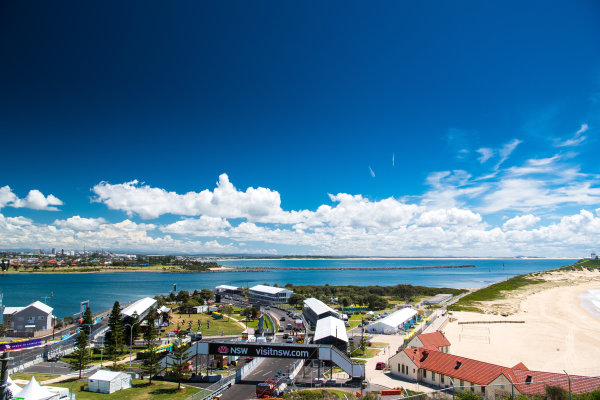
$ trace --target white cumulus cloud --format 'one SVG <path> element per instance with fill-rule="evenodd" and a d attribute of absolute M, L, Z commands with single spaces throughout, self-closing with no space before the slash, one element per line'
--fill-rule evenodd
<path fill-rule="evenodd" d="M 0 209 L 6 206 L 10 206 L 16 208 L 28 208 L 37 210 L 58 211 L 57 206 L 63 205 L 63 202 L 52 194 L 45 197 L 43 193 L 36 189 L 30 190 L 27 196 L 22 199 L 13 193 L 11 188 L 9 186 L 0 187 Z"/>
<path fill-rule="evenodd" d="M 55 220 L 54 225 L 62 227 L 69 228 L 75 230 L 93 230 L 97 229 L 100 225 L 108 223 L 104 218 L 87 218 L 81 217 L 78 215 L 69 218 L 65 220 Z"/>
<path fill-rule="evenodd" d="M 281 202 L 279 192 L 260 187 L 256 188 L 249 187 L 244 191 L 237 190 L 230 181 L 226 174 L 221 174 L 214 191 L 204 190 L 200 192 L 191 192 L 180 194 L 140 184 L 137 180 L 120 184 L 110 184 L 102 181 L 91 189 L 97 196 L 95 200 L 106 204 L 109 208 L 124 211 L 129 215 L 137 214 L 144 219 L 156 218 L 165 214 L 189 216 L 205 215 L 213 217 L 236 218 L 246 218 L 250 220 L 261 220 L 283 213 L 280 206 Z"/>
<path fill-rule="evenodd" d="M 503 225 L 504 230 L 522 230 L 526 228 L 530 227 L 534 225 L 540 221 L 540 218 L 531 214 L 526 214 L 528 215 L 517 216 L 506 221 Z"/>

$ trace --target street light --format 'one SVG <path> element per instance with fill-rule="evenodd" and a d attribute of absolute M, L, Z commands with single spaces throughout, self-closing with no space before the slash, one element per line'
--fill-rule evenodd
<path fill-rule="evenodd" d="M 142 321 L 138 321 L 131 324 L 124 324 L 124 326 L 129 326 L 130 328 L 130 354 L 129 365 L 131 368 L 132 350 L 132 336 L 133 326 L 140 323 Z M 137 314 L 134 314 L 136 317 L 137 319 Z"/>

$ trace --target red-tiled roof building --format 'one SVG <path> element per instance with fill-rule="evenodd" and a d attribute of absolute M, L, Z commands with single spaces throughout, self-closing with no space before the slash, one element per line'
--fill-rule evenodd
<path fill-rule="evenodd" d="M 507 396 L 513 394 L 544 395 L 546 386 L 559 386 L 568 391 L 569 387 L 568 375 L 564 374 L 535 371 L 530 371 L 522 362 L 510 368 L 446 353 L 442 350 L 449 348 L 450 343 L 441 332 L 433 334 L 418 335 L 416 343 L 421 344 L 420 347 L 407 348 L 388 359 L 391 374 L 400 378 L 423 383 L 443 388 L 448 387 L 454 387 L 458 390 L 470 390 L 488 399 Z M 577 376 L 571 375 L 571 389 L 573 393 L 584 393 L 600 388 L 600 378 Z"/>

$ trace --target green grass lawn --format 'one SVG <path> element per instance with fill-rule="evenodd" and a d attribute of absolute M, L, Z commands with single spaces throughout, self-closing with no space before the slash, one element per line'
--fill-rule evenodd
<path fill-rule="evenodd" d="M 371 347 L 378 348 L 384 348 L 388 346 L 389 344 L 390 343 L 380 342 L 371 342 L 370 348 Z"/>
<path fill-rule="evenodd" d="M 241 320 L 240 322 L 244 323 L 245 325 L 246 323 L 249 328 L 257 329 L 258 327 L 258 319 L 257 319 L 250 321 L 246 322 Z M 270 318 L 264 317 L 263 320 L 263 328 L 271 329 L 271 323 L 269 319 Z"/>
<path fill-rule="evenodd" d="M 222 319 L 218 320 L 207 314 L 182 314 L 174 313 L 172 318 L 171 323 L 168 327 L 161 328 L 161 337 L 166 337 L 167 333 L 177 329 L 178 323 L 180 329 L 189 329 L 191 321 L 191 329 L 194 331 L 201 331 L 204 336 L 218 336 L 222 334 L 227 335 L 234 335 L 241 334 L 244 328 L 237 323 L 226 316 Z M 198 328 L 198 321 L 202 322 L 199 330 Z M 210 328 L 208 328 L 208 322 L 210 322 Z"/>
<path fill-rule="evenodd" d="M 287 394 L 286 393 L 283 397 L 284 400 L 317 400 L 321 399 L 336 400 L 340 399 L 353 400 L 357 399 L 356 390 L 352 390 L 322 389 L 305 389 Z"/>
<path fill-rule="evenodd" d="M 380 350 L 379 349 L 371 348 L 366 348 L 364 352 L 363 352 L 359 349 L 354 350 L 353 354 L 352 352 L 352 357 L 365 358 L 371 358 L 379 354 Z"/>
<path fill-rule="evenodd" d="M 35 373 L 17 373 L 10 376 L 14 380 L 25 380 L 29 381 L 30 380 L 33 375 L 37 381 L 40 382 L 59 377 L 60 375 L 53 374 Z"/>
<path fill-rule="evenodd" d="M 87 380 L 69 381 L 51 385 L 69 388 L 72 386 L 73 392 L 78 400 L 114 399 L 119 400 L 133 400 L 156 399 L 183 400 L 201 390 L 199 389 L 187 386 L 182 391 L 177 391 L 177 384 L 170 382 L 154 381 L 150 386 L 147 381 L 134 380 L 132 388 L 116 392 L 109 395 L 105 394 L 88 392 L 80 389 L 81 385 L 87 385 Z"/>
<path fill-rule="evenodd" d="M 361 323 L 364 317 L 363 315 L 349 315 L 349 318 L 348 322 L 350 323 L 350 327 L 346 329 L 353 329 L 357 327 L 359 323 Z"/>

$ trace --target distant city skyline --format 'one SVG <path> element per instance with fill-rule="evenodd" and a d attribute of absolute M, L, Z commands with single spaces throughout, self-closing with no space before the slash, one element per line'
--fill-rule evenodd
<path fill-rule="evenodd" d="M 0 172 L 0 249 L 101 249 L 149 253 L 396 256 L 501 256 L 577 257 L 600 251 L 600 173 L 598 133 L 600 118 L 600 3 L 594 1 L 485 3 L 468 1 L 457 4 L 347 3 L 335 2 L 210 4 L 182 2 L 175 6 L 150 1 L 145 3 L 61 4 L 4 4 L 0 16 L 3 61 L 0 65 L 0 124 L 3 148 Z"/>

